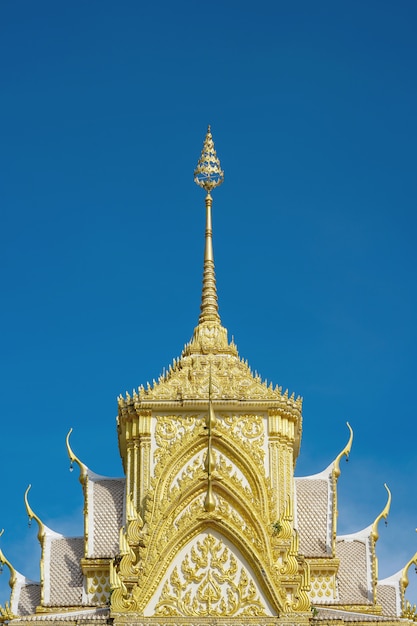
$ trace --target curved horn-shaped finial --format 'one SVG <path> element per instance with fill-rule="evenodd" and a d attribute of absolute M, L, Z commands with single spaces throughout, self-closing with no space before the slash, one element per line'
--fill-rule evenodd
<path fill-rule="evenodd" d="M 405 598 L 404 600 L 404 595 L 405 591 L 408 586 L 409 582 L 408 575 L 408 571 L 413 563 L 416 567 L 416 572 L 417 570 L 417 551 L 414 555 L 408 562 L 405 566 L 402 571 L 402 575 L 400 580 L 400 584 L 402 595 L 402 600 L 404 605 Z M 417 533 L 417 528 L 416 531 Z"/>
<path fill-rule="evenodd" d="M 387 492 L 388 496 L 386 505 L 382 511 L 375 520 L 372 527 L 371 535 L 375 543 L 379 537 L 378 529 L 378 525 L 382 518 L 387 519 L 390 510 L 391 502 L 392 496 L 391 498 L 391 493 L 387 485 L 384 482 L 384 486 Z"/>
<path fill-rule="evenodd" d="M 10 573 L 9 582 L 9 586 L 13 589 L 14 584 L 16 581 L 16 571 L 9 561 L 4 555 L 4 554 L 0 548 L 0 564 L 2 569 L 5 564 L 9 569 Z"/>
<path fill-rule="evenodd" d="M 16 579 L 16 571 L 13 567 L 10 562 L 4 555 L 4 554 L 0 548 L 0 563 L 1 569 L 2 571 L 4 564 L 8 567 L 10 572 L 9 585 L 12 590 Z M 3 528 L 0 532 L 0 538 L 3 534 L 5 530 Z"/>
<path fill-rule="evenodd" d="M 347 461 L 348 460 L 353 440 L 353 431 L 348 421 L 347 426 L 350 432 L 350 434 L 348 442 L 344 448 L 339 454 L 336 458 L 334 462 L 333 471 L 335 478 L 339 477 L 341 472 L 340 467 L 340 462 L 344 455 Z"/>
<path fill-rule="evenodd" d="M 40 519 L 33 511 L 29 504 L 28 498 L 28 494 L 31 488 L 31 484 L 30 483 L 25 492 L 24 497 L 25 504 L 27 513 L 29 518 L 29 524 L 34 518 L 38 525 L 39 530 L 38 531 L 38 538 L 40 542 L 45 534 L 45 527 Z"/>
<path fill-rule="evenodd" d="M 70 437 L 72 433 L 73 429 L 71 427 L 66 437 L 66 446 L 68 455 L 70 459 L 70 470 L 72 471 L 73 462 L 77 464 L 80 470 L 80 474 L 79 479 L 83 485 L 87 476 L 87 466 L 81 462 L 79 458 L 75 455 L 70 445 Z"/>

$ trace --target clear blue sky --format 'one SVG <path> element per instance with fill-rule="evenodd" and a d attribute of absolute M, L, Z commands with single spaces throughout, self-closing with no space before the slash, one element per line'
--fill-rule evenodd
<path fill-rule="evenodd" d="M 262 376 L 304 397 L 304 431 L 297 475 L 316 473 L 328 465 L 347 442 L 346 419 L 356 431 L 350 463 L 343 465 L 339 486 L 340 501 L 339 532 L 353 532 L 371 524 L 385 504 L 385 481 L 394 495 L 388 528 L 381 526 L 378 547 L 382 577 L 396 572 L 417 550 L 416 380 L 417 376 L 416 200 L 417 196 L 417 2 L 366 0 L 176 2 L 3 0 L 0 6 L 1 217 L 0 252 L 2 275 L 0 404 L 2 466 L 1 547 L 20 572 L 38 578 L 36 529 L 27 527 L 22 494 L 30 481 L 32 509 L 54 530 L 78 535 L 82 528 L 82 496 L 76 473 L 69 474 L 64 442 L 67 431 L 73 426 L 73 450 L 96 473 L 121 475 L 115 426 L 116 396 L 158 376 L 188 341 L 198 319 L 204 236 L 204 195 L 191 179 L 210 122 L 226 181 L 214 194 L 214 241 L 221 317 L 244 357 Z M 0 595 L 7 599 L 7 576 L 2 575 Z"/>

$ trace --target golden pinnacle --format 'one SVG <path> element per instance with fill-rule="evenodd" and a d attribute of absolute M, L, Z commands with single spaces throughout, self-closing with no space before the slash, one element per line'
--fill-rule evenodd
<path fill-rule="evenodd" d="M 210 124 L 209 124 L 203 147 L 202 152 L 196 168 L 194 172 L 194 180 L 196 184 L 206 190 L 207 194 L 210 194 L 211 190 L 220 185 L 224 179 L 224 173 L 221 168 L 220 161 L 217 156 L 211 132 Z"/>

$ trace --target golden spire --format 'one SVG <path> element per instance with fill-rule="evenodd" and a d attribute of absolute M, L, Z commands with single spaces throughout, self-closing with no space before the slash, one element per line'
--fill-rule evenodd
<path fill-rule="evenodd" d="M 209 125 L 205 139 L 201 155 L 194 173 L 194 181 L 208 192 L 205 199 L 206 211 L 205 252 L 204 259 L 203 282 L 202 297 L 200 311 L 199 324 L 206 322 L 213 322 L 220 323 L 220 318 L 218 310 L 218 302 L 214 266 L 214 258 L 212 240 L 212 219 L 211 214 L 212 202 L 211 191 L 222 183 L 224 179 L 224 173 L 220 166 L 220 162 L 217 156 L 211 132 Z"/>

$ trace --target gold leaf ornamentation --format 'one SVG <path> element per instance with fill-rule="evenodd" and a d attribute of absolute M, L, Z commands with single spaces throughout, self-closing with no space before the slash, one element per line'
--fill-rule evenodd
<path fill-rule="evenodd" d="M 262 470 L 262 474 L 264 474 L 264 458 L 265 454 L 264 447 L 264 423 L 261 415 L 251 414 L 241 414 L 221 413 L 220 416 L 222 419 L 219 424 L 219 430 L 229 437 L 240 443 Z"/>
<path fill-rule="evenodd" d="M 191 343 L 186 346 L 182 355 L 157 381 L 145 388 L 141 386 L 138 394 L 135 393 L 133 398 L 119 398 L 119 403 L 121 410 L 130 402 L 139 402 L 151 400 L 171 400 L 204 399 L 208 401 L 209 393 L 209 380 L 211 371 L 211 396 L 212 400 L 223 399 L 273 401 L 279 406 L 281 411 L 297 420 L 301 419 L 302 399 L 288 396 L 288 392 L 283 393 L 281 387 L 269 385 L 257 374 L 252 372 L 247 362 L 238 356 L 234 344 L 228 344 L 226 338 L 221 340 L 215 335 L 204 335 L 204 342 L 212 341 L 216 344 L 209 349 L 207 345 L 207 355 L 200 345 L 202 341 L 201 335 L 203 327 L 197 326 L 199 332 L 198 339 L 194 337 Z"/>
<path fill-rule="evenodd" d="M 176 566 L 169 579 L 165 583 L 155 613 L 162 616 L 216 616 L 229 617 L 238 615 L 259 616 L 266 616 L 265 607 L 259 598 L 255 584 L 243 567 L 239 568 L 235 557 L 223 543 L 211 535 L 207 535 L 202 541 L 198 541 L 184 558 L 181 567 L 181 574 Z"/>
<path fill-rule="evenodd" d="M 180 444 L 182 448 L 195 437 L 203 429 L 204 421 L 203 417 L 195 414 L 185 414 L 177 415 L 157 415 L 155 434 L 155 442 L 157 447 L 154 453 L 154 460 L 156 463 L 161 462 L 165 462 L 175 449 L 175 444 Z M 154 471 L 157 475 L 163 465 Z"/>

